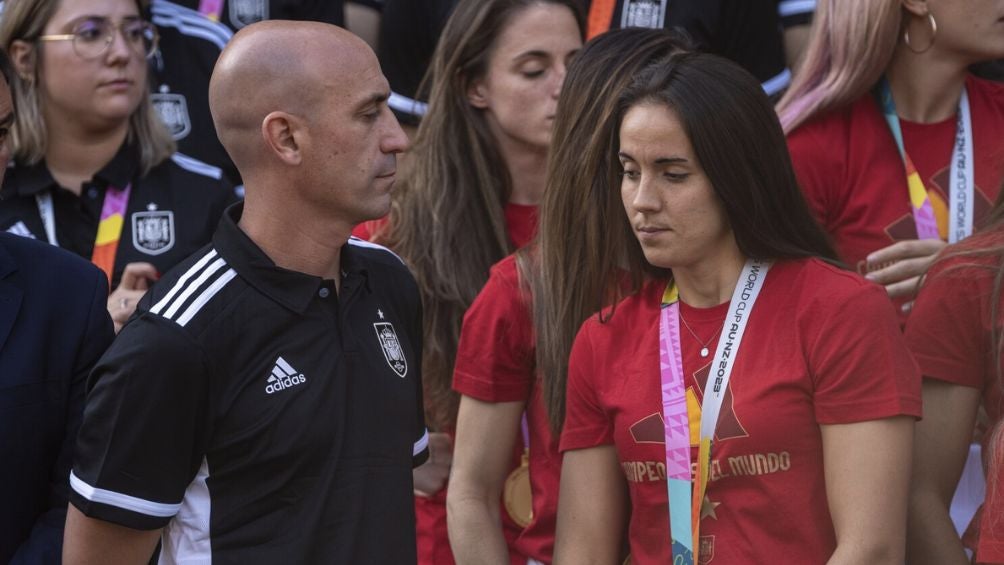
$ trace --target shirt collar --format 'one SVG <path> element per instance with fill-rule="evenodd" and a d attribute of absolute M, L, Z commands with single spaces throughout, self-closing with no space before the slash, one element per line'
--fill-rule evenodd
<path fill-rule="evenodd" d="M 324 282 L 322 278 L 279 267 L 256 245 L 238 225 L 243 209 L 243 203 L 239 202 L 230 206 L 224 213 L 213 239 L 214 247 L 227 263 L 231 267 L 256 290 L 289 309 L 300 314 L 304 314 Z M 342 290 L 346 289 L 346 282 L 362 276 L 365 287 L 366 270 L 347 243 L 342 247 L 340 259 L 343 276 Z"/>
<path fill-rule="evenodd" d="M 32 196 L 57 187 L 58 185 L 48 168 L 47 164 L 44 160 L 32 165 L 24 165 L 16 164 L 7 174 L 4 184 L 3 192 L 20 196 Z M 122 144 L 112 160 L 96 173 L 91 180 L 103 189 L 109 186 L 121 189 L 125 188 L 134 178 L 138 174 L 140 156 L 138 146 L 127 141 Z"/>

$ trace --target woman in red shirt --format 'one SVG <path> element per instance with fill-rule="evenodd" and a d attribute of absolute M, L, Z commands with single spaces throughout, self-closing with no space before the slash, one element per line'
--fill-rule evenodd
<path fill-rule="evenodd" d="M 589 319 L 576 337 L 569 360 L 566 416 L 559 445 L 563 453 L 555 563 L 619 563 L 625 530 L 632 563 L 902 563 L 913 418 L 920 415 L 919 381 L 892 308 L 882 288 L 834 265 L 835 254 L 799 192 L 776 115 L 755 79 L 732 63 L 710 54 L 676 54 L 641 73 L 618 102 L 619 133 L 607 158 L 619 160 L 624 221 L 638 241 L 613 252 L 618 256 L 645 255 L 647 284 L 604 316 Z"/>
<path fill-rule="evenodd" d="M 643 67 L 679 48 L 681 41 L 669 32 L 633 28 L 606 33 L 589 42 L 572 62 L 558 105 L 538 242 L 496 264 L 486 285 L 465 315 L 454 373 L 453 388 L 462 394 L 457 424 L 457 435 L 448 501 L 451 544 L 460 562 L 486 564 L 506 562 L 505 543 L 498 519 L 500 498 L 504 495 L 505 510 L 525 527 L 512 546 L 534 563 L 552 562 L 560 466 L 557 438 L 561 419 L 555 417 L 554 401 L 563 402 L 567 356 L 577 326 L 603 305 L 599 297 L 617 290 L 618 272 L 613 260 L 591 273 L 580 272 L 585 263 L 573 259 L 592 253 L 613 230 L 610 219 L 599 216 L 611 187 L 610 165 L 604 158 L 614 127 L 614 105 L 620 92 Z M 537 348 L 537 335 L 552 337 L 563 330 L 568 336 L 548 352 L 561 361 L 551 370 L 538 372 L 537 367 L 551 367 Z M 574 311 L 561 313 L 564 326 L 540 323 L 545 311 L 550 314 L 554 289 L 562 295 L 558 302 L 578 301 Z M 512 473 L 511 454 L 521 435 L 525 449 L 524 466 Z M 576 280 L 580 283 L 542 291 L 540 283 L 560 278 Z M 536 299 L 536 311 L 531 310 L 530 286 Z"/>
<path fill-rule="evenodd" d="M 1004 469 L 1001 458 L 1004 453 L 1004 427 L 1000 425 L 1004 400 L 1002 393 L 1002 306 L 1004 267 L 1004 199 L 999 198 L 989 217 L 988 226 L 981 233 L 948 248 L 927 274 L 906 327 L 906 339 L 923 375 L 924 418 L 917 426 L 911 496 L 908 551 L 911 564 L 963 565 L 970 562 L 951 520 L 949 508 L 968 454 L 977 414 L 982 404 L 997 436 L 985 442 L 991 461 L 987 473 L 987 500 L 969 529 L 976 537 L 966 536 L 966 546 L 975 552 L 975 563 L 1004 564 L 1004 494 L 999 481 Z"/>

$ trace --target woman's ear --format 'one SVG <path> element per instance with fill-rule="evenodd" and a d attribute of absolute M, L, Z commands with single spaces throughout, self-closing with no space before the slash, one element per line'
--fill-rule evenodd
<path fill-rule="evenodd" d="M 9 51 L 9 55 L 15 70 L 21 79 L 27 82 L 31 82 L 34 80 L 36 65 L 36 51 L 35 46 L 31 43 L 20 39 L 12 41 Z"/>
<path fill-rule="evenodd" d="M 482 79 L 470 83 L 467 89 L 467 98 L 470 105 L 479 109 L 484 109 L 489 106 L 489 102 L 487 94 L 487 89 Z"/>
<path fill-rule="evenodd" d="M 930 11 L 927 0 L 901 0 L 901 4 L 905 10 L 906 10 L 911 14 L 918 17 L 925 17 Z"/>

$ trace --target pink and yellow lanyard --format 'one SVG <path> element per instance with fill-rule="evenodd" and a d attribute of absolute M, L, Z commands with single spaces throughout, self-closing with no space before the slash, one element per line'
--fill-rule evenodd
<path fill-rule="evenodd" d="M 678 291 L 675 282 L 671 282 L 664 292 L 660 313 L 660 371 L 666 453 L 666 464 L 672 561 L 672 565 L 693 565 L 698 544 L 701 506 L 705 498 L 710 470 L 710 456 L 717 421 L 746 326 L 771 264 L 763 261 L 747 260 L 735 288 L 717 347 L 701 409 L 701 425 L 696 472 L 692 475 L 692 461 L 691 440 L 680 336 Z"/>
<path fill-rule="evenodd" d="M 222 13 L 223 5 L 223 0 L 200 0 L 199 7 L 199 12 L 208 18 L 213 21 L 219 21 Z"/>
<path fill-rule="evenodd" d="M 131 183 L 121 190 L 111 186 L 107 187 L 104 198 L 98 228 L 92 253 L 91 261 L 105 273 L 110 284 L 113 277 L 118 246 L 124 225 L 124 220 L 131 190 Z M 36 196 L 36 201 L 46 234 L 48 242 L 53 245 L 59 245 L 56 233 L 54 207 L 51 192 L 45 192 Z"/>

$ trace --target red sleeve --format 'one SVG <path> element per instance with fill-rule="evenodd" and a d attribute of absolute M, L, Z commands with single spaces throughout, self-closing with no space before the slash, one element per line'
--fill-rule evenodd
<path fill-rule="evenodd" d="M 846 165 L 839 141 L 838 130 L 828 127 L 826 122 L 818 120 L 801 126 L 786 137 L 793 167 L 800 187 L 816 220 L 829 232 L 831 232 L 832 216 L 836 211 L 837 196 L 841 190 L 839 184 L 845 173 Z"/>
<path fill-rule="evenodd" d="M 360 239 L 367 241 L 372 241 L 373 236 L 388 223 L 388 216 L 384 216 L 384 217 L 374 220 L 367 221 L 359 224 L 354 228 L 351 235 Z"/>
<path fill-rule="evenodd" d="M 591 326 L 597 323 L 594 318 L 590 318 L 579 332 L 573 344 L 569 360 L 568 377 L 566 388 L 566 414 L 561 436 L 559 450 L 563 452 L 577 449 L 581 449 L 614 443 L 613 422 L 601 405 L 597 396 L 600 384 L 597 380 L 608 373 L 605 368 L 597 366 L 594 356 L 595 346 L 591 334 Z"/>
<path fill-rule="evenodd" d="M 458 393 L 488 402 L 504 402 L 525 400 L 529 398 L 534 377 L 535 345 L 528 303 L 519 285 L 515 261 L 510 256 L 493 268 L 487 283 L 465 314 L 454 368 L 453 387 Z"/>
<path fill-rule="evenodd" d="M 812 309 L 804 319 L 811 326 L 808 331 L 807 356 L 813 375 L 815 390 L 813 400 L 818 424 L 837 424 L 858 422 L 904 415 L 921 416 L 920 375 L 903 338 L 895 311 L 884 290 L 876 284 L 855 281 L 850 285 L 826 293 L 825 302 Z M 847 272 L 846 277 L 858 277 Z"/>
<path fill-rule="evenodd" d="M 943 381 L 982 390 L 985 383 L 984 364 L 989 354 L 989 332 L 982 322 L 987 305 L 983 303 L 986 291 L 979 282 L 988 279 L 985 275 L 981 277 L 977 268 L 952 269 L 953 261 L 940 261 L 929 273 L 907 321 L 906 340 L 924 376 Z"/>

